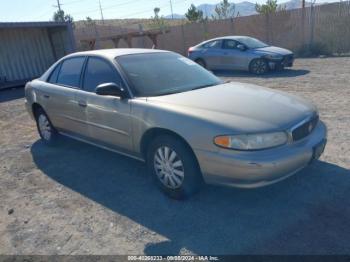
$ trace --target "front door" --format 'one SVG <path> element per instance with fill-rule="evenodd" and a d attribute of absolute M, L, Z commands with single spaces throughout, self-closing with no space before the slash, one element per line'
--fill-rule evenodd
<path fill-rule="evenodd" d="M 81 114 L 85 116 L 84 118 L 87 130 L 86 131 L 90 140 L 95 141 L 101 144 L 118 150 L 127 151 L 132 151 L 131 120 L 130 114 L 131 110 L 131 106 L 128 99 L 121 99 L 118 97 L 96 95 L 95 90 L 99 84 L 112 82 L 122 86 L 121 77 L 115 68 L 110 62 L 98 57 L 89 57 L 87 62 L 83 80 L 82 89 L 77 91 L 76 99 L 80 107 Z"/>
<path fill-rule="evenodd" d="M 247 56 L 245 52 L 237 48 L 237 44 L 240 44 L 234 40 L 229 39 L 225 39 L 223 43 L 222 48 L 222 52 L 223 54 L 221 58 L 221 63 L 225 70 L 236 70 L 245 69 L 246 67 L 246 60 L 247 60 L 246 56 Z"/>

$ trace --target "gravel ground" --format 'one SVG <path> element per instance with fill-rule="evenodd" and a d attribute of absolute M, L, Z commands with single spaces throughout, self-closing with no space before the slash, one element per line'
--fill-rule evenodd
<path fill-rule="evenodd" d="M 23 89 L 0 91 L 0 254 L 204 254 L 350 254 L 350 131 L 350 58 L 330 58 L 326 59 L 298 59 L 293 69 L 260 77 L 253 77 L 247 74 L 223 72 L 218 73 L 224 79 L 259 84 L 293 93 L 312 100 L 319 108 L 321 118 L 326 122 L 329 130 L 329 142 L 321 159 L 289 179 L 268 187 L 252 190 L 244 190 L 207 186 L 196 196 L 185 202 L 170 200 L 160 193 L 146 174 L 143 164 L 131 159 L 65 138 L 57 148 L 48 148 L 40 142 L 35 126 L 24 109 Z"/>

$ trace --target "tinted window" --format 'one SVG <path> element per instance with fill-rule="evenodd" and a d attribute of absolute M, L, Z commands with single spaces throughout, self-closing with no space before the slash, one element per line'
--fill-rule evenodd
<path fill-rule="evenodd" d="M 117 60 L 131 82 L 134 95 L 139 96 L 158 96 L 173 93 L 177 93 L 219 84 L 221 81 L 211 73 L 191 60 L 177 54 L 168 52 L 150 53 L 128 55 L 117 57 Z"/>
<path fill-rule="evenodd" d="M 225 40 L 223 46 L 223 48 L 228 49 L 235 49 L 237 45 L 237 42 L 233 40 Z"/>
<path fill-rule="evenodd" d="M 50 76 L 48 80 L 49 83 L 56 83 L 57 81 L 57 79 L 60 67 L 60 64 L 58 64 L 53 71 L 52 71 Z"/>
<path fill-rule="evenodd" d="M 74 58 L 70 58 L 66 60 L 62 63 L 61 69 L 58 76 L 57 83 L 69 86 L 75 87 L 79 87 L 79 84 L 80 76 L 82 68 L 85 58 L 83 57 L 76 57 Z"/>
<path fill-rule="evenodd" d="M 99 84 L 112 82 L 120 85 L 121 81 L 121 79 L 114 68 L 107 62 L 99 58 L 95 58 L 91 57 L 88 61 L 85 73 L 84 84 L 84 90 L 92 92 L 95 92 L 95 89 Z"/>
<path fill-rule="evenodd" d="M 243 44 L 249 48 L 253 49 L 256 48 L 261 48 L 269 46 L 265 43 L 257 39 L 249 37 L 242 37 L 237 39 L 239 42 Z"/>
<path fill-rule="evenodd" d="M 222 41 L 220 40 L 214 40 L 216 41 L 212 41 L 207 43 L 202 46 L 205 48 L 221 48 Z"/>

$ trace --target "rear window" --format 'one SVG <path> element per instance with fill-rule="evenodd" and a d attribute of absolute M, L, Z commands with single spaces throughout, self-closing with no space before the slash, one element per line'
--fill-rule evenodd
<path fill-rule="evenodd" d="M 63 61 L 57 80 L 57 83 L 60 84 L 73 87 L 79 87 L 80 77 L 83 66 L 85 59 L 85 57 L 76 57 L 72 58 L 69 58 Z"/>

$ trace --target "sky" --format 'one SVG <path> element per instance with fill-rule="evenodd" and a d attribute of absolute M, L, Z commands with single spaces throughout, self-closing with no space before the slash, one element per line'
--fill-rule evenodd
<path fill-rule="evenodd" d="M 52 20 L 52 15 L 57 9 L 57 0 L 0 0 L 0 22 L 38 21 L 48 21 Z M 153 14 L 154 7 L 160 7 L 160 14 L 165 16 L 171 14 L 170 4 L 170 0 L 100 0 L 103 11 L 104 19 L 144 18 L 150 18 Z M 88 16 L 94 19 L 101 19 L 101 14 L 99 8 L 99 0 L 59 0 L 61 4 L 61 8 L 67 13 L 72 15 L 75 21 L 84 19 Z M 192 3 L 197 6 L 204 3 L 215 4 L 221 0 L 171 0 L 173 7 L 173 13 L 184 14 Z M 262 3 L 267 0 L 249 0 L 247 1 Z M 234 1 L 232 0 L 228 2 L 238 3 L 244 0 Z M 288 0 L 279 0 L 278 3 L 282 3 Z M 323 2 L 327 0 L 317 0 L 317 2 Z M 335 0 L 329 0 L 326 2 L 331 2 Z"/>

